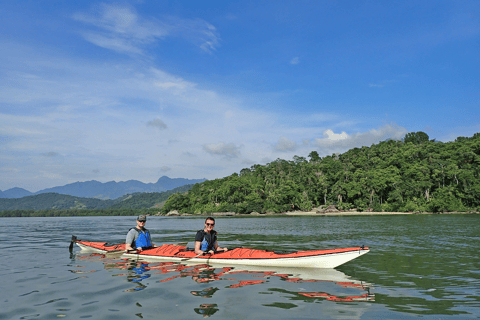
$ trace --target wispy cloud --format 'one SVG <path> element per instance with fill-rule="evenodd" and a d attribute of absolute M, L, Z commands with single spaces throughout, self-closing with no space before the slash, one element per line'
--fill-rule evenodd
<path fill-rule="evenodd" d="M 233 158 L 237 158 L 239 157 L 241 153 L 240 151 L 240 147 L 236 145 L 233 143 L 227 143 L 219 142 L 221 143 L 213 144 L 207 144 L 203 146 L 204 151 L 212 155 L 219 155 L 229 159 Z"/>
<path fill-rule="evenodd" d="M 8 81 L 18 84 L 0 97 L 1 101 L 15 107 L 12 115 L 0 110 L 0 132 L 2 147 L 0 174 L 5 184 L 24 187 L 36 192 L 40 185 L 55 186 L 82 180 L 96 179 L 101 181 L 137 179 L 143 181 L 155 181 L 161 171 L 174 177 L 205 178 L 211 179 L 228 175 L 249 164 L 271 162 L 280 151 L 282 158 L 289 159 L 296 155 L 305 156 L 314 149 L 322 156 L 336 152 L 345 152 L 351 147 L 372 144 L 388 137 L 402 137 L 407 130 L 399 127 L 385 126 L 372 131 L 352 133 L 352 122 L 357 128 L 361 120 L 330 112 L 301 115 L 294 112 L 282 114 L 250 107 L 241 96 L 231 97 L 212 90 L 204 90 L 197 84 L 154 67 L 134 64 L 112 64 L 85 62 L 79 65 L 77 61 L 55 56 L 37 58 L 35 66 L 27 69 L 25 73 L 8 73 Z M 8 57 L 10 63 L 33 60 L 33 50 L 20 50 L 17 55 Z M 22 107 L 40 104 L 42 112 L 21 113 Z M 51 61 L 62 63 L 62 73 L 57 72 Z M 152 135 L 151 129 L 162 130 L 162 135 Z M 0 75 L 0 80 L 5 83 L 7 75 Z M 17 101 L 14 96 L 21 96 L 24 100 Z M 346 127 L 350 128 L 348 134 L 342 130 Z M 17 168 L 21 158 L 22 170 Z"/>
<path fill-rule="evenodd" d="M 281 136 L 276 144 L 275 143 L 274 149 L 277 151 L 294 151 L 297 149 L 297 145 L 296 142 L 287 138 L 282 136 L 282 138 Z"/>
<path fill-rule="evenodd" d="M 72 15 L 74 19 L 53 21 L 41 36 L 32 28 L 0 37 L 0 188 L 18 186 L 34 191 L 45 187 L 92 179 L 103 181 L 136 179 L 144 181 L 157 181 L 159 173 L 166 172 L 172 177 L 204 178 L 213 179 L 226 176 L 254 163 L 266 164 L 277 158 L 292 159 L 294 155 L 306 157 L 313 149 L 322 156 L 345 152 L 354 147 L 368 146 L 386 139 L 401 139 L 407 132 L 406 128 L 392 124 L 380 125 L 382 114 L 412 130 L 432 125 L 432 138 L 449 139 L 479 131 L 478 125 L 462 121 L 478 118 L 478 110 L 471 107 L 469 116 L 462 110 L 457 126 L 439 137 L 439 127 L 447 126 L 442 118 L 450 118 L 442 111 L 429 118 L 429 107 L 412 122 L 408 105 L 419 106 L 423 100 L 438 106 L 434 96 L 441 97 L 441 105 L 455 110 L 455 92 L 436 95 L 432 83 L 424 90 L 423 83 L 403 81 L 401 77 L 412 74 L 408 66 L 419 66 L 419 73 L 428 74 L 433 68 L 421 69 L 423 64 L 414 57 L 416 52 L 432 51 L 438 45 L 445 45 L 444 58 L 435 70 L 442 73 L 446 65 L 470 85 L 476 78 L 470 66 L 475 65 L 475 40 L 480 31 L 474 12 L 445 13 L 446 20 L 408 24 L 399 32 L 397 27 L 360 38 L 346 24 L 337 25 L 339 33 L 325 38 L 320 51 L 317 43 L 304 42 L 299 38 L 292 42 L 292 50 L 288 54 L 269 43 L 259 43 L 258 39 L 284 37 L 286 29 L 261 30 L 266 20 L 247 20 L 244 11 L 232 18 L 220 9 L 207 6 L 202 19 L 192 17 L 194 9 L 143 3 L 136 8 L 127 4 L 100 4 L 85 10 L 73 3 L 64 10 L 84 10 Z M 260 34 L 254 39 L 237 31 L 247 23 Z M 463 88 L 464 102 L 475 101 L 464 83 L 454 81 L 455 88 Z M 221 44 L 220 31 L 229 36 L 228 49 L 213 56 Z M 374 94 L 388 88 L 392 95 L 380 105 Z M 310 68 L 299 68 L 307 59 L 312 61 L 313 56 L 304 56 L 307 50 L 320 59 Z M 401 99 L 405 83 L 411 88 L 414 83 L 420 85 L 407 99 Z M 352 86 L 351 78 L 364 79 L 362 93 Z M 347 51 L 338 43 L 354 39 L 359 47 L 349 46 Z M 365 66 L 351 68 L 350 59 L 365 61 Z M 209 14 L 214 14 L 222 29 L 207 21 Z M 390 56 L 408 54 L 414 64 Z M 438 60 L 427 53 L 421 59 L 436 64 Z M 52 31 L 59 25 L 65 25 L 67 32 Z M 262 56 L 273 57 L 275 63 L 258 59 Z M 323 32 L 320 24 L 307 32 Z M 447 58 L 463 51 L 462 59 Z M 82 36 L 71 37 L 72 28 Z M 161 59 L 149 59 L 155 54 L 162 54 Z M 55 40 L 37 44 L 48 37 Z M 339 61 L 345 61 L 344 69 L 339 67 Z M 470 69 L 464 78 L 462 68 Z M 346 14 L 339 9 L 337 18 Z M 48 16 L 54 19 L 58 11 Z M 294 51 L 304 47 L 304 53 Z M 280 51 L 279 58 L 272 51 Z"/>
<path fill-rule="evenodd" d="M 42 156 L 49 157 L 56 157 L 60 155 L 60 154 L 56 152 L 52 152 L 52 151 L 50 152 L 42 153 Z"/>
<path fill-rule="evenodd" d="M 167 125 L 160 119 L 157 118 L 157 119 L 147 122 L 147 126 L 152 127 L 154 127 L 160 129 L 160 130 L 167 129 Z"/>
<path fill-rule="evenodd" d="M 290 60 L 290 64 L 295 65 L 296 65 L 300 63 L 300 61 L 299 57 L 295 57 Z"/>
<path fill-rule="evenodd" d="M 75 20 L 91 26 L 91 30 L 80 31 L 84 39 L 98 46 L 108 49 L 123 53 L 144 54 L 144 48 L 148 45 L 168 37 L 178 37 L 188 41 L 197 46 L 203 51 L 209 53 L 214 52 L 219 45 L 220 38 L 215 27 L 209 23 L 201 19 L 183 19 L 169 16 L 165 16 L 160 19 L 148 17 L 140 16 L 132 6 L 116 4 L 111 5 L 101 4 L 92 9 L 90 13 L 77 13 L 72 16 Z"/>

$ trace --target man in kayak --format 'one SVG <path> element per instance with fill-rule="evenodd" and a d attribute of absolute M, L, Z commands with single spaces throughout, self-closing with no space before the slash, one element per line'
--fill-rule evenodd
<path fill-rule="evenodd" d="M 205 227 L 203 230 L 199 230 L 196 235 L 195 240 L 195 254 L 200 255 L 206 253 L 214 253 L 220 251 L 226 251 L 229 249 L 219 247 L 217 242 L 216 231 L 213 230 L 215 223 L 214 218 L 208 217 L 205 221 Z"/>
<path fill-rule="evenodd" d="M 127 234 L 125 250 L 127 251 L 135 251 L 140 252 L 148 248 L 157 247 L 157 245 L 155 245 L 151 242 L 151 238 L 150 233 L 145 227 L 146 219 L 146 215 L 141 215 L 136 219 L 137 227 L 131 228 Z"/>

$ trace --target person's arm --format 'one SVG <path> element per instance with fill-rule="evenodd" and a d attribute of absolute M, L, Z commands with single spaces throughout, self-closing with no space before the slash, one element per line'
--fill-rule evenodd
<path fill-rule="evenodd" d="M 213 247 L 215 247 L 215 251 L 224 251 L 224 252 L 228 251 L 228 248 L 226 247 L 222 248 L 218 246 L 218 242 L 215 242 L 215 246 Z"/>
<path fill-rule="evenodd" d="M 195 240 L 195 253 L 198 255 L 205 253 L 205 252 L 201 250 L 201 244 L 203 240 L 204 236 L 202 230 L 200 230 L 196 233 Z"/>
<path fill-rule="evenodd" d="M 148 235 L 149 235 L 151 247 L 155 248 L 158 247 L 158 246 L 154 244 L 151 240 L 151 235 L 149 231 Z"/>
<path fill-rule="evenodd" d="M 132 251 L 136 249 L 133 249 L 132 244 L 135 241 L 134 236 L 134 230 L 130 230 L 127 234 L 126 241 L 125 250 L 128 251 Z"/>
<path fill-rule="evenodd" d="M 206 253 L 206 252 L 201 250 L 200 247 L 201 249 L 201 241 L 195 241 L 195 253 L 198 255 Z M 211 251 L 208 251 L 208 253 L 212 253 L 213 255 L 214 251 L 213 250 L 209 250 Z"/>
<path fill-rule="evenodd" d="M 199 241 L 195 241 L 195 252 L 197 255 L 205 253 L 201 250 L 200 251 L 201 243 L 200 241 Z"/>

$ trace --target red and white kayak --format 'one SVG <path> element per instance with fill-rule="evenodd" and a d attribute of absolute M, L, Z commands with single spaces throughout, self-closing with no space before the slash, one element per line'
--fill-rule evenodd
<path fill-rule="evenodd" d="M 334 268 L 369 252 L 369 247 L 357 247 L 347 248 L 300 251 L 289 253 L 278 253 L 271 251 L 243 248 L 238 248 L 232 249 L 226 252 L 221 252 L 199 256 L 193 251 L 182 245 L 166 244 L 159 247 L 144 250 L 140 253 L 122 253 L 125 249 L 125 244 L 111 245 L 107 243 L 83 241 L 72 237 L 72 243 L 76 243 L 84 252 L 92 252 L 108 254 L 111 253 L 120 253 L 121 257 L 139 259 L 147 261 L 162 261 L 183 262 L 205 264 L 237 265 L 252 266 L 277 267 L 312 268 Z"/>

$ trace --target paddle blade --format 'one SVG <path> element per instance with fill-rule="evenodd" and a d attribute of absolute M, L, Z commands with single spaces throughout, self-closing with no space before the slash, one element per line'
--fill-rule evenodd
<path fill-rule="evenodd" d="M 77 241 L 77 237 L 73 235 L 72 234 L 71 242 L 69 246 L 69 248 L 70 254 L 73 250 L 73 247 L 75 242 Z"/>

